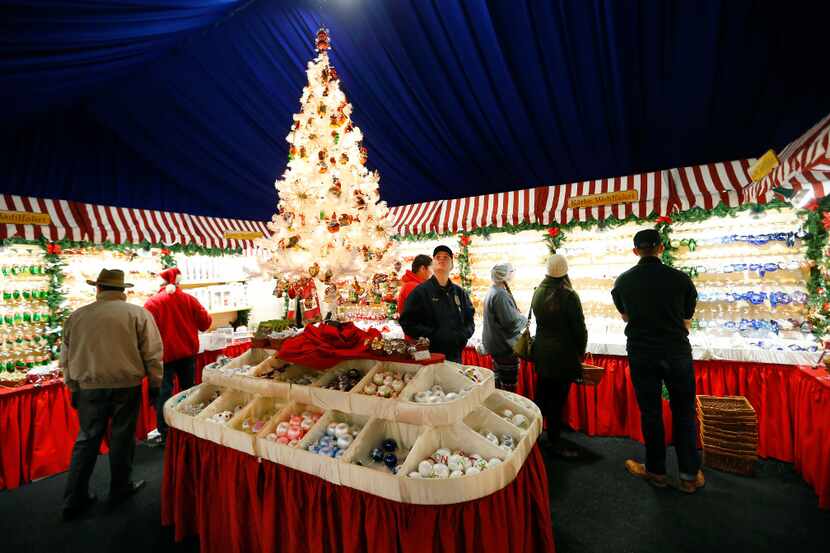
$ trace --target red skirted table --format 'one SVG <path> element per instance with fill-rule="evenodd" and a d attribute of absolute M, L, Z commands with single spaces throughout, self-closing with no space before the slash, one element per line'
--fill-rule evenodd
<path fill-rule="evenodd" d="M 164 477 L 162 487 L 162 525 L 174 526 L 176 541 L 192 535 L 198 535 L 202 552 L 297 551 L 320 552 L 332 551 L 435 552 L 477 552 L 500 551 L 554 552 L 554 547 L 546 471 L 538 448 L 534 448 L 514 481 L 500 491 L 478 500 L 451 505 L 427 506 L 399 503 L 346 487 L 332 484 L 314 476 L 250 456 L 171 428 L 165 452 Z"/>
<path fill-rule="evenodd" d="M 0 387 L 0 489 L 12 489 L 36 479 L 52 475 L 68 469 L 73 445 L 79 428 L 77 414 L 71 406 L 70 392 L 60 380 L 40 386 L 27 385 L 15 388 Z M 156 426 L 155 408 L 149 404 L 147 380 L 143 384 L 143 399 L 136 427 L 136 438 L 143 441 Z M 240 355 L 250 348 L 250 341 L 230 345 L 225 350 L 200 354 L 197 358 L 197 382 L 201 382 L 201 369 L 222 354 L 232 357 Z M 107 452 L 107 446 L 102 444 L 102 453 Z"/>
<path fill-rule="evenodd" d="M 0 489 L 12 489 L 30 481 L 63 471 L 68 468 L 73 444 L 79 427 L 77 416 L 71 405 L 69 392 L 61 381 L 56 381 L 37 387 L 30 385 L 13 388 L 0 388 Z"/>
<path fill-rule="evenodd" d="M 720 396 L 738 395 L 746 397 L 755 409 L 758 416 L 758 455 L 791 462 L 818 494 L 820 507 L 830 509 L 830 388 L 830 376 L 826 371 L 794 366 L 726 361 L 694 361 L 697 394 Z M 621 436 L 643 441 L 640 425 L 640 415 L 626 357 L 598 355 L 593 357 L 593 363 L 606 368 L 606 375 L 598 386 L 573 386 L 567 404 L 564 419 L 572 428 L 593 436 Z M 534 397 L 536 383 L 532 363 L 521 362 L 517 391 L 530 398 Z M 479 355 L 473 348 L 466 348 L 463 354 L 463 363 L 489 367 L 493 364 L 489 356 Z M 664 416 L 667 432 L 667 440 L 671 440 L 671 415 L 668 402 L 664 401 Z"/>

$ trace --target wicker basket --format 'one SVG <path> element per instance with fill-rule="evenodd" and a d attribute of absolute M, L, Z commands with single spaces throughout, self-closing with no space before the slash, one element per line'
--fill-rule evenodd
<path fill-rule="evenodd" d="M 606 368 L 586 363 L 582 363 L 582 372 L 580 382 L 589 385 L 598 385 L 604 376 Z"/>
<path fill-rule="evenodd" d="M 757 444 L 758 438 L 757 432 L 750 430 L 737 432 L 721 429 L 720 427 L 706 426 L 700 426 L 701 439 L 704 436 L 727 441 L 734 441 L 740 443 L 753 444 Z"/>
<path fill-rule="evenodd" d="M 740 455 L 721 451 L 716 448 L 705 448 L 703 454 L 703 464 L 710 468 L 742 475 L 753 475 L 757 457 L 753 455 Z"/>
<path fill-rule="evenodd" d="M 720 439 L 704 433 L 702 438 L 704 452 L 713 448 L 723 451 L 741 455 L 756 455 L 757 449 L 757 442 L 739 442 Z"/>
<path fill-rule="evenodd" d="M 719 431 L 744 434 L 745 433 L 757 433 L 757 422 L 748 422 L 742 423 L 738 422 L 724 423 L 720 423 L 714 424 L 707 421 L 701 421 L 700 427 L 703 428 L 715 429 Z"/>
<path fill-rule="evenodd" d="M 695 397 L 698 410 L 706 416 L 723 417 L 756 417 L 755 410 L 746 398 L 742 396 L 727 396 L 723 397 L 713 396 L 699 395 Z"/>

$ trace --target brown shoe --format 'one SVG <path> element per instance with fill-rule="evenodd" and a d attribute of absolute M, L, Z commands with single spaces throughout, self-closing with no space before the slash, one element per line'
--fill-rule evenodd
<path fill-rule="evenodd" d="M 695 480 L 685 480 L 681 479 L 679 482 L 678 489 L 682 492 L 689 494 L 694 493 L 699 489 L 705 486 L 705 478 L 703 474 L 702 470 L 699 470 L 696 476 Z"/>
<path fill-rule="evenodd" d="M 634 476 L 641 478 L 653 486 L 660 488 L 663 488 L 667 486 L 667 480 L 665 475 L 659 475 L 648 472 L 644 464 L 635 461 L 630 459 L 625 461 L 625 467 L 628 472 Z"/>

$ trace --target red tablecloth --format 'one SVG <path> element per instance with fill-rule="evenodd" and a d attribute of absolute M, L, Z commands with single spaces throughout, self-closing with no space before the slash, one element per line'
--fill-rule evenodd
<path fill-rule="evenodd" d="M 79 428 L 77 414 L 71 406 L 69 391 L 60 380 L 38 387 L 30 385 L 15 388 L 0 388 L 0 489 L 12 489 L 36 479 L 62 472 L 68 469 L 73 445 Z M 146 379 L 142 386 L 143 399 L 136 426 L 136 438 L 143 441 L 156 426 L 155 408 L 149 404 L 148 387 Z M 201 382 L 201 369 L 223 353 L 230 357 L 236 357 L 250 348 L 250 342 L 232 344 L 224 350 L 200 354 L 197 358 L 197 382 Z M 102 453 L 107 451 L 106 445 L 102 445 Z"/>
<path fill-rule="evenodd" d="M 758 455 L 793 463 L 806 481 L 817 491 L 820 507 L 830 509 L 830 401 L 830 376 L 826 371 L 792 366 L 724 361 L 695 361 L 696 389 L 698 394 L 719 396 L 738 395 L 746 397 L 755 409 L 758 416 Z M 594 356 L 593 363 L 606 368 L 606 375 L 598 386 L 573 385 L 563 419 L 573 428 L 594 436 L 624 436 L 643 442 L 640 426 L 640 415 L 631 381 L 627 358 L 616 356 Z M 521 362 L 517 390 L 528 397 L 534 398 L 536 383 L 532 363 Z M 493 364 L 488 356 L 481 356 L 471 347 L 463 352 L 463 363 L 489 367 Z M 671 438 L 671 414 L 667 402 L 663 403 L 668 442 Z"/>
<path fill-rule="evenodd" d="M 0 388 L 0 489 L 11 489 L 36 479 L 68 469 L 72 448 L 78 429 L 78 421 L 75 411 L 71 408 L 69 392 L 60 380 L 38 387 L 30 385 L 14 388 Z"/>
<path fill-rule="evenodd" d="M 538 448 L 534 448 L 516 479 L 500 491 L 475 501 L 443 506 L 422 506 L 398 503 L 349 488 L 332 484 L 314 476 L 250 456 L 171 428 L 165 453 L 164 478 L 162 488 L 162 525 L 174 525 L 176 541 L 198 534 L 202 552 L 298 551 L 319 552 L 329 551 L 438 552 L 480 552 L 497 551 L 554 552 L 554 547 L 546 471 Z"/>

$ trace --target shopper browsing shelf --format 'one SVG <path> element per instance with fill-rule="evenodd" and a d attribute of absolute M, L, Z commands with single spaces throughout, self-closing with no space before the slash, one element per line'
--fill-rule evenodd
<path fill-rule="evenodd" d="M 402 284 L 397 300 L 397 311 L 399 315 L 402 313 L 407 298 L 412 291 L 419 285 L 432 277 L 432 258 L 427 255 L 419 254 L 414 259 L 411 266 L 411 270 L 407 270 L 401 280 Z"/>
<path fill-rule="evenodd" d="M 633 253 L 641 259 L 637 265 L 619 276 L 612 291 L 613 301 L 626 324 L 627 347 L 631 376 L 641 414 L 641 424 L 646 446 L 646 464 L 627 459 L 625 466 L 630 473 L 641 478 L 658 487 L 666 487 L 666 451 L 663 425 L 661 388 L 664 382 L 669 393 L 673 424 L 673 433 L 679 468 L 681 491 L 692 493 L 705 484 L 696 443 L 695 420 L 695 383 L 692 354 L 688 333 L 696 306 L 697 292 L 689 276 L 682 272 L 661 264 L 660 255 L 663 251 L 662 242 L 657 230 L 647 229 L 635 233 Z"/>
<path fill-rule="evenodd" d="M 493 283 L 484 300 L 483 308 L 484 312 L 482 341 L 485 350 L 493 358 L 497 386 L 502 389 L 515 392 L 519 362 L 513 348 L 527 323 L 527 318 L 520 313 L 509 286 L 515 271 L 510 263 L 494 265 L 491 271 L 491 279 Z"/>
<path fill-rule="evenodd" d="M 450 281 L 449 274 L 453 267 L 453 253 L 449 247 L 440 244 L 433 252 L 433 276 L 415 288 L 406 300 L 400 323 L 406 335 L 414 338 L 425 337 L 430 340 L 430 351 L 444 354 L 449 361 L 460 362 L 462 351 L 474 331 L 474 309 L 467 293 L 459 286 Z"/>
<path fill-rule="evenodd" d="M 532 350 L 532 356 L 538 377 L 536 400 L 547 420 L 547 438 L 555 453 L 563 457 L 578 457 L 578 451 L 561 445 L 562 413 L 573 381 L 581 377 L 582 362 L 586 349 L 588 335 L 579 295 L 574 291 L 568 276 L 568 265 L 565 257 L 556 253 L 547 259 L 547 275 L 535 291 L 532 302 L 532 310 L 536 320 L 536 332 Z"/>
<path fill-rule="evenodd" d="M 180 390 L 188 389 L 194 385 L 195 359 L 199 347 L 198 332 L 208 330 L 212 323 L 212 318 L 198 300 L 193 296 L 182 291 L 179 285 L 181 274 L 179 268 L 170 268 L 159 273 L 164 282 L 158 293 L 145 302 L 145 308 L 151 313 L 159 328 L 164 345 L 164 365 L 163 380 L 156 405 L 157 422 L 159 434 L 156 444 L 164 446 L 168 428 L 163 416 L 163 405 L 172 395 L 174 378 L 178 379 Z"/>
<path fill-rule="evenodd" d="M 78 411 L 80 430 L 74 446 L 64 498 L 63 519 L 68 520 L 75 518 L 96 500 L 89 492 L 88 487 L 104 434 L 111 422 L 110 455 L 110 500 L 116 502 L 139 490 L 145 481 L 132 482 L 131 475 L 135 444 L 135 429 L 141 401 L 141 382 L 145 376 L 149 377 L 151 398 L 157 396 L 162 377 L 162 342 L 153 318 L 144 308 L 127 303 L 124 289 L 133 285 L 125 282 L 123 271 L 103 269 L 95 281 L 86 281 L 97 288 L 96 301 L 73 312 L 64 324 L 61 359 L 65 382 L 71 393 L 72 406 Z"/>

